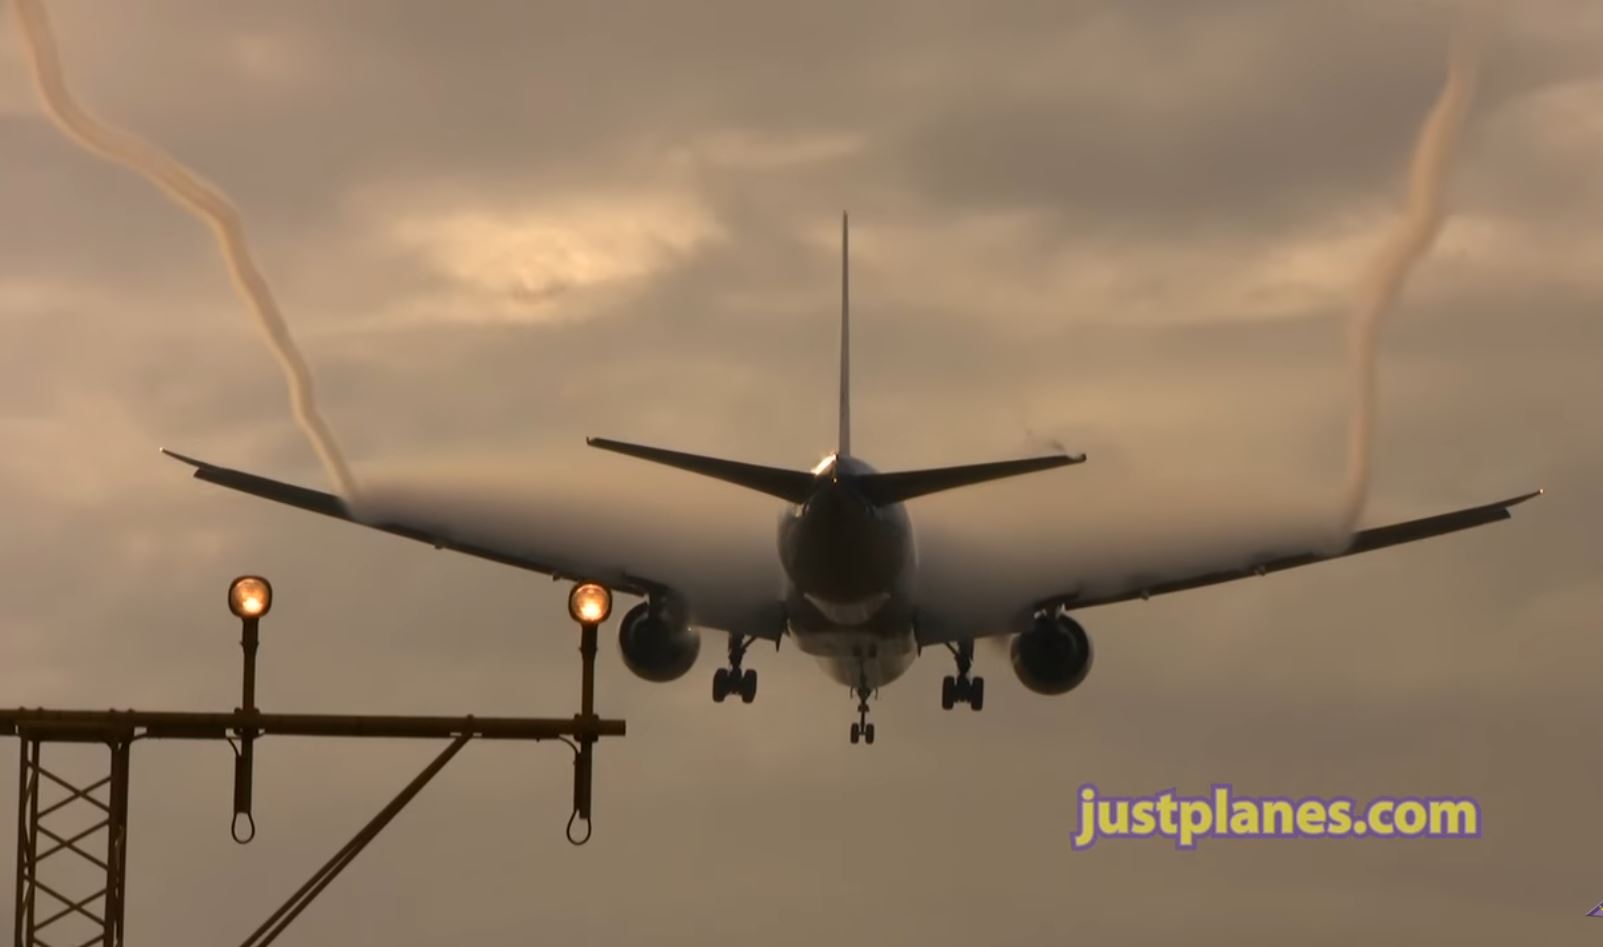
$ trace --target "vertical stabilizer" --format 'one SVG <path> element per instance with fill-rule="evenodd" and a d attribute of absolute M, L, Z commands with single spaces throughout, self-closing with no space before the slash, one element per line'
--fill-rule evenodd
<path fill-rule="evenodd" d="M 840 363 L 839 419 L 837 455 L 843 457 L 850 455 L 850 395 L 849 318 L 849 258 L 848 216 L 843 212 L 842 223 Z"/>

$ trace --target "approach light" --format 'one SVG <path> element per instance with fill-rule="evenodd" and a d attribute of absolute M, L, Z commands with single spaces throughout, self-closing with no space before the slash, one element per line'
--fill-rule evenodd
<path fill-rule="evenodd" d="M 611 594 L 607 588 L 595 582 L 586 582 L 575 586 L 569 597 L 569 608 L 571 617 L 580 624 L 596 625 L 606 620 L 611 610 Z"/>
<path fill-rule="evenodd" d="M 230 611 L 236 616 L 243 619 L 255 619 L 264 616 L 270 609 L 272 602 L 272 589 L 270 584 L 265 578 L 248 575 L 236 578 L 230 585 L 228 598 Z"/>

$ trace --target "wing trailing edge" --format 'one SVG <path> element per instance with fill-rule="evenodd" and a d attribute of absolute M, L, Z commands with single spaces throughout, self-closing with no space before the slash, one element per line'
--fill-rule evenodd
<path fill-rule="evenodd" d="M 1345 547 L 1335 552 L 1307 552 L 1277 557 L 1242 566 L 1234 566 L 1187 576 L 1177 576 L 1160 581 L 1133 583 L 1118 589 L 1091 595 L 1072 593 L 1052 597 L 1035 603 L 1034 610 L 1062 607 L 1072 610 L 1152 597 L 1271 573 L 1445 535 L 1513 518 L 1511 508 L 1543 495 L 1544 491 L 1540 489 L 1502 500 L 1449 512 L 1357 531 Z"/>
<path fill-rule="evenodd" d="M 654 594 L 665 588 L 662 584 L 640 576 L 607 568 L 588 568 L 553 557 L 545 559 L 509 549 L 496 548 L 461 539 L 436 527 L 413 523 L 358 518 L 340 496 L 217 465 L 162 448 L 161 453 L 194 468 L 193 478 L 233 490 L 427 544 L 437 549 L 447 549 L 490 561 L 559 578 L 601 581 L 616 591 L 640 595 Z"/>

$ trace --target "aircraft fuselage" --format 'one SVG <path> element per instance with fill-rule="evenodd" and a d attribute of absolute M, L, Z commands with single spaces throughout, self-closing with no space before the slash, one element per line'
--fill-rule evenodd
<path fill-rule="evenodd" d="M 831 456 L 816 468 L 817 488 L 804 503 L 787 508 L 778 529 L 779 554 L 787 579 L 786 595 L 789 630 L 803 652 L 818 658 L 830 675 L 847 686 L 872 690 L 901 676 L 916 655 L 911 601 L 917 563 L 916 547 L 910 520 L 903 504 L 873 505 L 853 486 L 852 477 L 876 472 L 856 458 Z"/>

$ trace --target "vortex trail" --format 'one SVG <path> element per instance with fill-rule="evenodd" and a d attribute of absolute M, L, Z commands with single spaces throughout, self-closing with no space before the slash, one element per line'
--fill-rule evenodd
<path fill-rule="evenodd" d="M 1454 31 L 1447 80 L 1423 124 L 1410 163 L 1407 199 L 1401 216 L 1366 273 L 1350 325 L 1350 339 L 1353 358 L 1354 399 L 1349 428 L 1348 468 L 1341 513 L 1341 529 L 1350 535 L 1363 511 L 1370 483 L 1376 392 L 1377 343 L 1380 326 L 1400 295 L 1415 266 L 1432 247 L 1446 217 L 1443 192 L 1463 122 L 1471 104 L 1477 80 L 1480 43 L 1480 24 L 1467 19 Z"/>
<path fill-rule="evenodd" d="M 14 0 L 14 10 L 31 68 L 32 78 L 47 115 L 67 137 L 93 154 L 138 173 L 210 228 L 226 261 L 231 281 L 256 321 L 284 375 L 295 421 L 306 435 L 331 480 L 345 497 L 355 496 L 357 486 L 331 430 L 317 409 L 310 372 L 293 340 L 267 282 L 253 259 L 239 212 L 220 191 L 161 149 L 126 131 L 101 122 L 80 105 L 69 90 L 45 11 L 39 0 Z"/>

